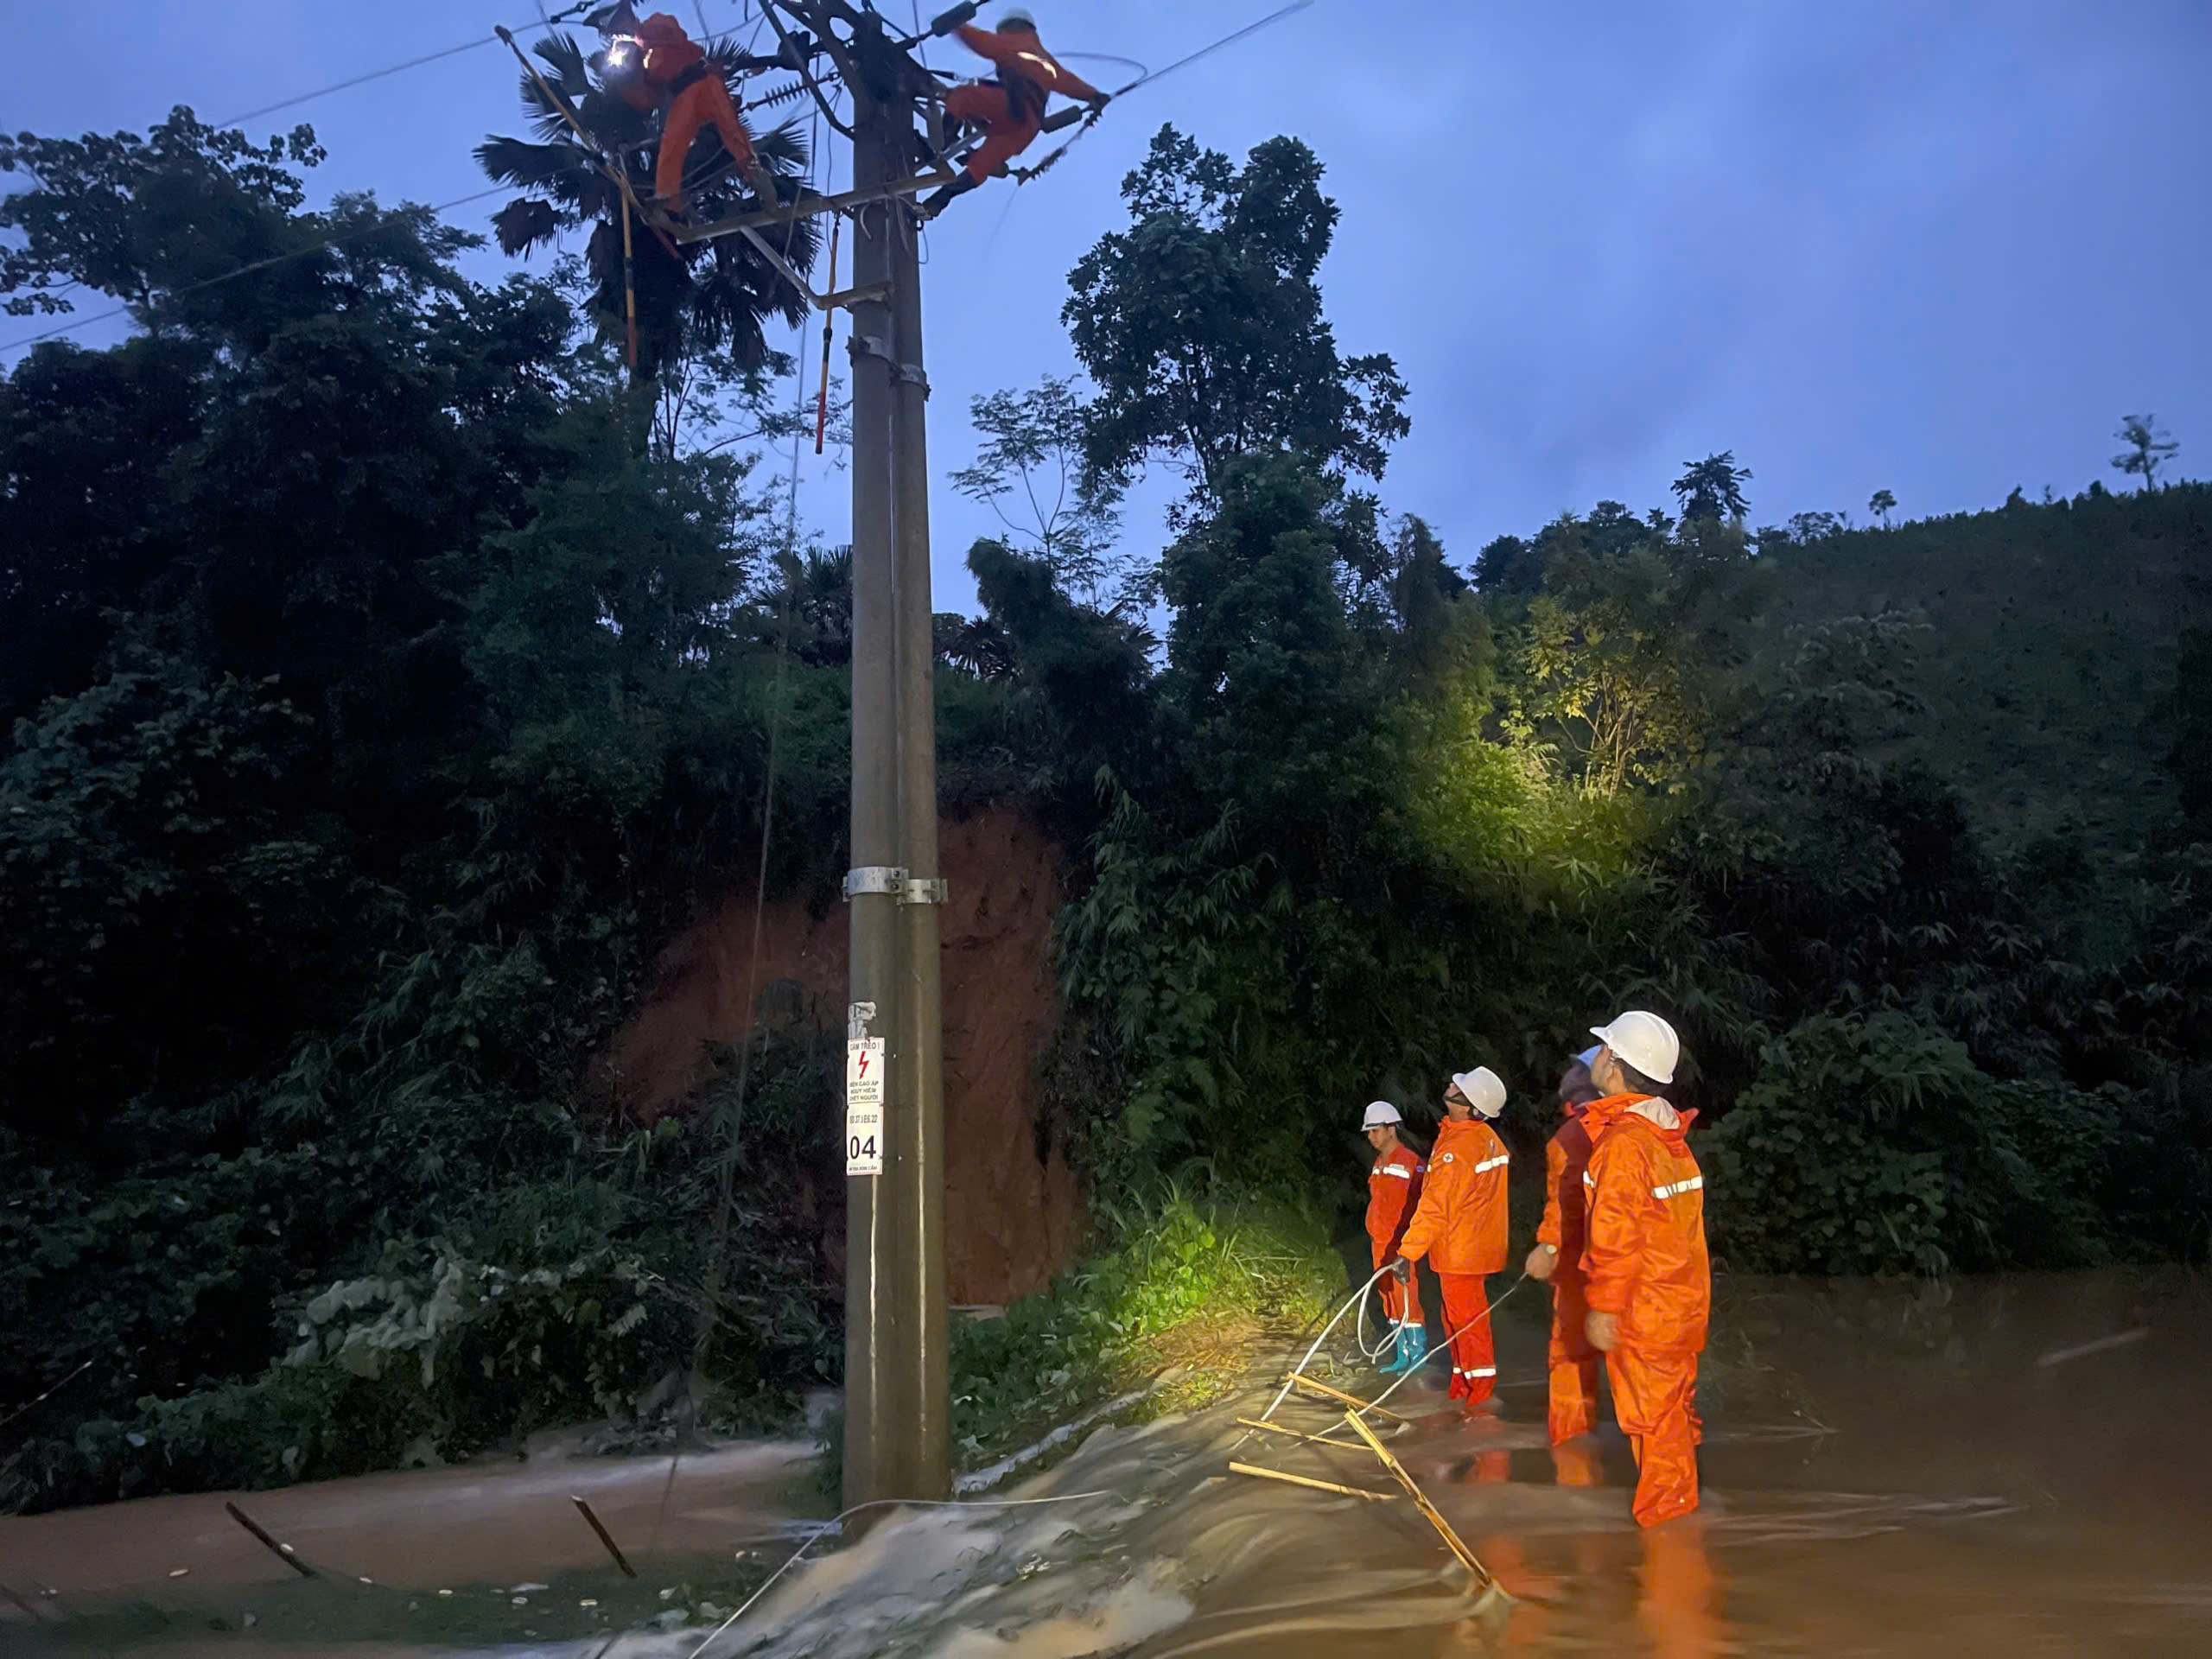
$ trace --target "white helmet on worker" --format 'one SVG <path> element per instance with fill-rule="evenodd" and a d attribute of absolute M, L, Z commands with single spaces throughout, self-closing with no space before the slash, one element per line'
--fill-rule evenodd
<path fill-rule="evenodd" d="M 1668 1021 L 1649 1012 L 1630 1010 L 1617 1017 L 1610 1025 L 1589 1028 L 1617 1058 L 1656 1084 L 1671 1084 L 1681 1054 L 1678 1035 Z"/>
<path fill-rule="evenodd" d="M 1366 1106 L 1362 1130 L 1371 1130 L 1377 1128 L 1402 1124 L 1402 1118 L 1396 1108 L 1389 1102 L 1377 1100 Z"/>
<path fill-rule="evenodd" d="M 1471 1071 L 1452 1075 L 1452 1084 L 1467 1101 L 1476 1115 L 1486 1119 L 1493 1119 L 1499 1116 L 1506 1103 L 1507 1091 L 1503 1081 L 1487 1066 L 1478 1066 Z"/>
<path fill-rule="evenodd" d="M 1012 29 L 1024 29 L 1033 33 L 1036 32 L 1036 24 L 1031 14 L 1025 10 L 1015 8 L 1007 11 L 999 21 L 998 29 L 1002 31 Z"/>

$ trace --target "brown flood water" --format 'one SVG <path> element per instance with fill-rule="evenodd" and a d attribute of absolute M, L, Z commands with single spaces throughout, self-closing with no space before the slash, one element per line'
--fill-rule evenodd
<path fill-rule="evenodd" d="M 1706 1503 L 1698 1516 L 1641 1533 L 1628 1518 L 1626 1445 L 1608 1430 L 1583 1455 L 1558 1458 L 1543 1444 L 1541 1296 L 1524 1287 L 1500 1313 L 1501 1421 L 1466 1427 L 1434 1396 L 1395 1395 L 1419 1421 L 1389 1444 L 1515 1600 L 1483 1617 L 1435 1534 L 1404 1503 L 1370 1503 L 1225 1473 L 1235 1421 L 1265 1403 L 1256 1376 L 1249 1396 L 1192 1417 L 1101 1431 L 1047 1473 L 1003 1495 L 1070 1501 L 902 1514 L 787 1578 L 701 1656 L 931 1655 L 931 1659 L 1069 1659 L 1083 1654 L 1282 1656 L 1284 1659 L 1468 1654 L 2212 1654 L 2212 1287 L 2184 1274 L 2094 1274 L 1961 1281 L 1949 1286 L 1735 1282 L 1724 1293 L 1700 1395 Z M 350 1563 L 382 1560 L 396 1580 L 459 1577 L 463 1559 L 540 1575 L 565 1518 L 579 1535 L 557 1544 L 564 1561 L 587 1562 L 596 1547 L 572 1513 L 495 1546 L 512 1514 L 448 1472 L 260 1495 L 250 1502 L 306 1553 Z M 203 1503 L 225 1529 L 219 1500 L 162 1501 L 0 1524 L 0 1584 L 59 1572 L 73 1562 L 160 1560 L 158 1505 Z M 778 1530 L 788 1513 L 761 1459 L 722 1471 L 686 1463 L 682 1548 L 726 1551 Z M 385 1630 L 378 1655 L 480 1652 L 596 1656 L 607 1639 L 537 1641 L 518 1628 L 465 1640 Z M 168 1630 L 159 1640 L 97 1644 L 145 1654 L 367 1654 L 358 1643 L 279 1646 L 259 1633 Z M 1365 1452 L 1243 1444 L 1239 1459 L 1378 1491 L 1388 1484 Z M 564 1510 L 566 1492 L 593 1469 L 635 1491 L 616 1535 L 642 1532 L 667 1465 L 574 1465 L 542 1479 Z M 690 1659 L 706 1630 L 619 1637 L 607 1659 Z M 0 1605 L 0 1651 L 90 1651 L 51 1624 L 38 1642 L 20 1613 Z M 171 1585 L 123 1582 L 133 1569 L 108 1567 L 105 1593 L 181 1599 Z M 1322 1408 L 1288 1403 L 1278 1416 L 1296 1427 L 1326 1427 Z"/>

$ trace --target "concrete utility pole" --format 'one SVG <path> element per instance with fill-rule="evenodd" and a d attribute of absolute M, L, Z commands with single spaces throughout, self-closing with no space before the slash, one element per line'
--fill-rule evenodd
<path fill-rule="evenodd" d="M 844 1497 L 847 1507 L 884 1498 L 944 1498 L 950 1491 L 943 1232 L 943 1111 L 936 786 L 927 468 L 917 221 L 905 200 L 880 196 L 855 210 L 855 289 L 887 283 L 889 297 L 852 306 L 853 616 L 850 975 L 847 1071 L 848 1243 Z M 863 75 L 852 78 L 855 194 L 874 190 L 911 172 L 912 104 Z"/>

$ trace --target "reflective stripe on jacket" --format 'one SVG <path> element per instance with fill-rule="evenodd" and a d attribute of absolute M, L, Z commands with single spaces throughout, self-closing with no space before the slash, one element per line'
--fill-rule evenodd
<path fill-rule="evenodd" d="M 1506 1265 L 1508 1150 L 1485 1120 L 1471 1118 L 1460 1121 L 1446 1120 L 1439 1128 L 1417 1210 L 1400 1244 L 1400 1254 L 1416 1260 L 1426 1255 L 1433 1269 L 1440 1274 L 1487 1274 L 1499 1271 Z"/>
<path fill-rule="evenodd" d="M 1587 1237 L 1584 1252 L 1585 1299 L 1589 1309 L 1618 1316 L 1623 1346 L 1656 1352 L 1697 1352 L 1705 1345 L 1710 1308 L 1710 1274 L 1703 1218 L 1703 1177 L 1685 1139 L 1695 1112 L 1677 1113 L 1651 1097 L 1624 1096 L 1593 1103 L 1585 1115 L 1594 1146 L 1584 1179 L 1587 1202 Z"/>
<path fill-rule="evenodd" d="M 1401 1144 L 1378 1157 L 1370 1173 L 1370 1198 L 1365 1217 L 1366 1232 L 1376 1245 L 1393 1249 L 1417 1207 L 1427 1166 L 1413 1151 Z"/>

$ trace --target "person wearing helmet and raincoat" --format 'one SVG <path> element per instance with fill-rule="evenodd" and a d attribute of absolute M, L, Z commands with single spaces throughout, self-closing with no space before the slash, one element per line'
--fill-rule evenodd
<path fill-rule="evenodd" d="M 1400 1241 L 1418 1205 L 1427 1165 L 1400 1139 L 1401 1114 L 1389 1102 L 1376 1101 L 1367 1106 L 1362 1128 L 1377 1154 L 1369 1175 L 1370 1197 L 1365 1218 L 1375 1267 L 1380 1269 L 1397 1256 Z M 1380 1288 L 1384 1314 L 1395 1328 L 1395 1357 L 1382 1369 L 1394 1373 L 1410 1370 L 1422 1363 L 1427 1353 L 1418 1283 L 1386 1275 Z"/>
<path fill-rule="evenodd" d="M 1086 103 L 1094 112 L 1104 108 L 1109 98 L 1061 65 L 1040 42 L 1035 22 L 1026 10 L 1008 10 L 994 31 L 962 23 L 956 32 L 962 42 L 996 67 L 995 78 L 952 88 L 944 99 L 947 116 L 982 128 L 983 140 L 965 161 L 962 176 L 929 198 L 925 206 L 933 214 L 958 196 L 979 186 L 1003 165 L 1027 149 L 1042 130 L 1049 96 L 1055 93 Z"/>
<path fill-rule="evenodd" d="M 1697 1113 L 1678 1111 L 1659 1093 L 1675 1079 L 1680 1040 L 1668 1022 L 1645 1011 L 1629 1011 L 1593 1032 L 1602 1045 L 1589 1070 L 1605 1096 L 1585 1109 L 1584 1120 L 1592 1147 L 1584 1175 L 1586 1220 L 1581 1266 L 1586 1334 L 1591 1346 L 1602 1353 L 1619 1425 L 1630 1441 L 1640 1472 L 1631 1508 L 1639 1525 L 1652 1526 L 1698 1507 L 1696 1448 L 1701 1436 L 1693 1396 L 1710 1309 L 1710 1274 L 1703 1217 L 1703 1179 L 1686 1138 Z"/>
<path fill-rule="evenodd" d="M 1525 1264 L 1529 1277 L 1551 1282 L 1554 1300 L 1548 1349 L 1548 1434 L 1554 1447 L 1595 1428 L 1602 1356 L 1589 1344 L 1585 1327 L 1588 1310 L 1584 1296 L 1582 1259 L 1586 1234 L 1586 1191 L 1583 1179 L 1592 1148 L 1586 1114 L 1600 1095 L 1589 1071 L 1603 1051 L 1599 1045 L 1578 1054 L 1563 1076 L 1559 1092 L 1566 1119 L 1546 1146 L 1546 1205 L 1535 1246 Z"/>
<path fill-rule="evenodd" d="M 1471 1411 L 1491 1399 L 1497 1375 L 1486 1293 L 1486 1276 L 1503 1268 L 1506 1258 L 1508 1151 L 1491 1125 L 1505 1106 L 1507 1091 L 1501 1079 L 1486 1066 L 1453 1076 L 1444 1096 L 1446 1114 L 1433 1147 L 1421 1199 L 1393 1263 L 1402 1281 L 1410 1281 L 1412 1262 L 1426 1255 L 1440 1281 L 1453 1363 L 1450 1395 Z"/>
<path fill-rule="evenodd" d="M 682 213 L 687 206 L 683 184 L 688 154 L 702 127 L 712 124 L 734 164 L 741 171 L 753 194 L 766 204 L 779 200 L 772 177 L 760 163 L 724 76 L 671 15 L 656 12 L 638 23 L 626 3 L 594 13 L 592 20 L 611 36 L 606 56 L 608 84 L 634 108 L 645 112 L 664 105 L 663 129 L 655 168 L 655 191 L 659 208 L 671 215 Z"/>

